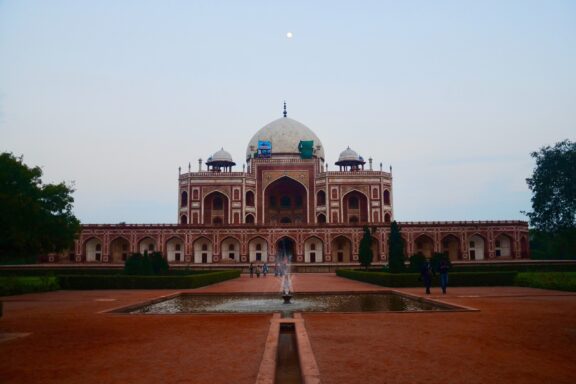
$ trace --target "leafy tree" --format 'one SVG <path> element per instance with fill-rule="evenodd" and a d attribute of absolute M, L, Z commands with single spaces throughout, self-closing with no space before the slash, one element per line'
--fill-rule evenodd
<path fill-rule="evenodd" d="M 546 146 L 530 155 L 536 159 L 536 165 L 532 177 L 526 180 L 529 187 L 533 193 L 532 200 L 532 212 L 527 213 L 531 223 L 534 228 L 531 232 L 532 257 L 543 259 L 557 259 L 576 258 L 576 143 L 566 140 L 551 146 Z"/>
<path fill-rule="evenodd" d="M 404 262 L 405 262 L 404 249 L 404 241 L 401 235 L 400 229 L 396 221 L 393 221 L 391 225 L 390 235 L 389 242 L 389 264 L 390 272 L 395 273 L 404 271 L 405 267 Z"/>
<path fill-rule="evenodd" d="M 167 274 L 169 266 L 165 258 L 163 258 L 161 252 L 152 252 L 150 255 L 146 250 L 144 254 L 138 253 L 134 253 L 128 257 L 128 258 L 125 262 L 124 269 L 124 273 L 128 275 L 143 275 L 145 276 Z"/>
<path fill-rule="evenodd" d="M 536 159 L 536 167 L 531 178 L 526 179 L 529 188 L 533 192 L 532 203 L 533 212 L 527 213 L 532 225 L 537 229 L 544 232 L 552 233 L 576 228 L 576 144 L 566 140 L 558 143 L 553 147 L 547 146 L 542 148 L 537 152 L 530 153 L 532 157 Z"/>
<path fill-rule="evenodd" d="M 57 252 L 70 248 L 80 228 L 80 223 L 72 213 L 73 189 L 64 183 L 54 184 L 42 184 L 42 170 L 38 167 L 31 168 L 24 164 L 21 157 L 17 159 L 12 153 L 0 153 L 0 260 L 5 262 L 53 252 Z"/>
<path fill-rule="evenodd" d="M 371 246 L 372 244 L 372 237 L 369 229 L 366 225 L 363 230 L 364 230 L 364 234 L 360 242 L 359 249 L 359 254 L 360 264 L 367 269 L 371 264 L 373 260 L 373 254 Z"/>
<path fill-rule="evenodd" d="M 412 272 L 420 272 L 422 268 L 422 267 L 426 261 L 426 257 L 421 253 L 419 253 L 412 255 L 409 259 L 410 267 L 409 267 Z"/>
<path fill-rule="evenodd" d="M 449 268 L 451 268 L 452 264 L 448 254 L 446 253 L 442 253 L 436 252 L 432 254 L 431 261 L 431 265 L 434 271 L 439 272 L 441 262 L 444 261 L 446 262 Z"/>

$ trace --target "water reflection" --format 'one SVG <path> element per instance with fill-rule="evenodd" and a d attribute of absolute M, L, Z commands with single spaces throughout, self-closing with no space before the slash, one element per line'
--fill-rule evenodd
<path fill-rule="evenodd" d="M 280 312 L 284 313 L 301 312 L 359 312 L 390 311 L 407 312 L 448 310 L 447 306 L 426 302 L 422 302 L 403 296 L 391 293 L 365 294 L 299 294 L 294 296 L 291 304 L 283 304 L 282 298 L 276 295 L 183 295 L 161 302 L 144 306 L 130 311 L 130 313 L 168 314 L 189 313 L 255 313 Z"/>

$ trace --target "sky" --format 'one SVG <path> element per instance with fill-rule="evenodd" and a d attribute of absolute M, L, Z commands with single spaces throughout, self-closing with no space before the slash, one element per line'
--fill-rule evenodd
<path fill-rule="evenodd" d="M 0 0 L 0 150 L 23 156 L 25 164 L 42 167 L 46 183 L 68 182 L 74 184 L 74 214 L 84 223 L 177 223 L 178 167 L 197 169 L 198 159 L 205 159 L 222 147 L 232 154 L 240 172 L 249 139 L 264 125 L 282 116 L 282 102 L 287 101 L 288 116 L 306 125 L 320 137 L 331 171 L 340 152 L 349 146 L 365 158 L 373 157 L 375 168 L 393 166 L 394 215 L 397 221 L 466 220 L 527 220 L 521 211 L 531 210 L 531 193 L 525 182 L 535 168 L 530 152 L 576 135 L 576 1 L 542 1 L 292 1 Z"/>

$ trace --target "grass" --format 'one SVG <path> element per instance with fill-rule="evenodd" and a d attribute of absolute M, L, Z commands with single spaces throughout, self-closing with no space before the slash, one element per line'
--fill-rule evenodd
<path fill-rule="evenodd" d="M 0 277 L 0 296 L 7 296 L 27 293 L 51 291 L 60 289 L 58 278 L 54 276 L 11 276 L 9 277 Z"/>
<path fill-rule="evenodd" d="M 522 272 L 517 275 L 516 280 L 516 285 L 527 287 L 547 289 L 567 291 L 576 291 L 576 272 Z"/>

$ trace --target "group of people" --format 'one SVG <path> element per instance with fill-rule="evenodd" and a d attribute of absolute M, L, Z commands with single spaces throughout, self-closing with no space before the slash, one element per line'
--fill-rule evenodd
<path fill-rule="evenodd" d="M 262 273 L 264 278 L 265 277 L 266 277 L 269 271 L 268 263 L 264 263 L 262 266 L 258 263 L 255 267 L 253 263 L 250 263 L 249 269 L 250 277 L 253 278 L 255 273 L 258 279 Z"/>
<path fill-rule="evenodd" d="M 422 265 L 420 273 L 420 278 L 423 282 L 426 290 L 426 294 L 430 294 L 430 289 L 432 281 L 432 278 L 435 274 L 435 272 L 430 262 L 431 261 L 426 260 L 424 264 Z M 441 260 L 438 266 L 437 271 L 439 274 L 440 280 L 440 284 L 443 294 L 446 294 L 447 290 L 448 278 L 448 271 L 450 267 L 446 260 Z"/>
<path fill-rule="evenodd" d="M 254 278 L 254 273 L 258 279 L 262 273 L 265 278 L 269 272 L 269 266 L 265 261 L 263 265 L 260 264 L 254 265 L 254 263 L 250 263 L 249 268 L 249 273 L 251 278 Z M 277 262 L 274 267 L 274 276 L 284 276 L 287 272 L 287 267 L 288 267 L 286 263 L 279 263 Z"/>

